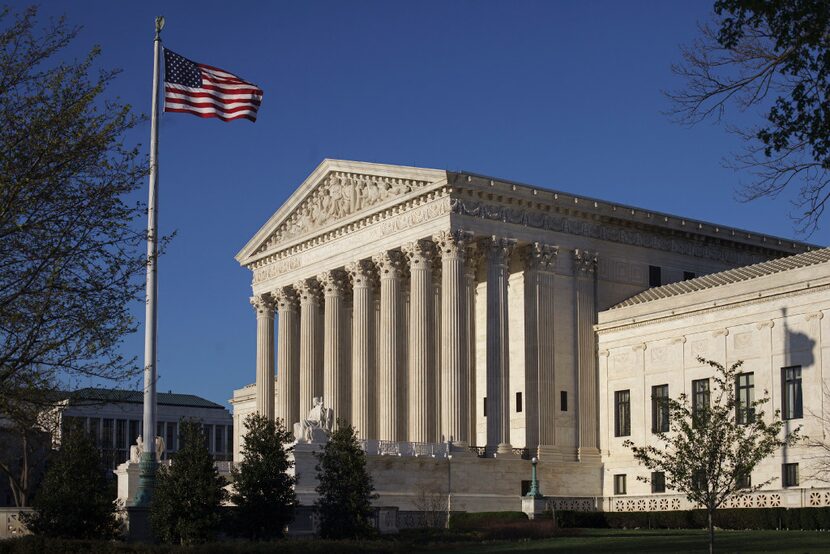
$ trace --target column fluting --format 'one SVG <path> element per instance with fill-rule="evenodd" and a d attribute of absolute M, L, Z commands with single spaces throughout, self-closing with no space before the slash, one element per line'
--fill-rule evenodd
<path fill-rule="evenodd" d="M 360 439 L 376 438 L 377 434 L 376 425 L 377 385 L 373 351 L 375 330 L 374 325 L 374 269 L 372 263 L 366 259 L 348 265 L 346 269 L 352 282 L 353 300 L 352 345 L 352 422 Z"/>
<path fill-rule="evenodd" d="M 477 272 L 479 264 L 480 253 L 476 248 L 474 243 L 466 249 L 464 269 L 464 275 L 466 319 L 466 340 L 467 354 L 466 358 L 468 379 L 468 415 L 469 429 L 468 433 L 469 441 L 473 444 L 477 444 L 478 420 L 479 405 L 477 393 L 476 336 L 476 302 Z"/>
<path fill-rule="evenodd" d="M 487 445 L 488 451 L 500 454 L 510 454 L 512 449 L 510 442 L 509 394 L 509 335 L 508 302 L 509 256 L 516 241 L 493 236 L 486 244 L 488 257 L 487 276 Z"/>
<path fill-rule="evenodd" d="M 299 403 L 300 419 L 305 418 L 313 406 L 313 397 L 323 397 L 322 328 L 320 313 L 321 293 L 319 284 L 314 277 L 297 282 L 294 286 L 299 298 L 300 306 L 300 399 Z"/>
<path fill-rule="evenodd" d="M 251 297 L 250 301 L 256 312 L 257 324 L 256 371 L 256 411 L 270 420 L 274 420 L 274 301 L 269 293 Z"/>
<path fill-rule="evenodd" d="M 404 262 L 400 252 L 396 251 L 387 251 L 372 258 L 378 270 L 380 285 L 380 310 L 378 362 L 379 384 L 378 404 L 379 420 L 379 436 L 380 440 L 397 441 L 404 440 L 403 418 L 404 402 L 403 390 L 405 386 L 402 366 L 401 345 L 399 339 L 399 328 L 402 324 L 401 274 Z"/>
<path fill-rule="evenodd" d="M 466 298 L 467 294 L 464 267 L 465 247 L 469 239 L 469 234 L 459 231 L 441 232 L 433 238 L 440 249 L 441 259 L 441 333 L 440 381 L 441 385 L 441 431 L 442 439 L 461 446 L 469 445 L 469 390 L 467 330 Z"/>
<path fill-rule="evenodd" d="M 590 459 L 598 460 L 600 455 L 598 440 L 598 417 L 593 411 L 598 411 L 598 392 L 596 358 L 596 341 L 593 327 L 596 319 L 596 283 L 597 253 L 578 249 L 573 251 L 575 306 L 577 341 L 576 355 L 578 372 L 578 386 L 579 390 L 577 410 L 579 426 L 578 456 L 580 460 Z"/>
<path fill-rule="evenodd" d="M 345 287 L 347 282 L 345 273 L 341 270 L 329 270 L 317 276 L 323 290 L 324 300 L 323 363 L 323 391 L 324 405 L 332 410 L 335 418 L 351 419 L 351 409 L 349 401 L 351 389 L 349 377 L 346 370 L 344 355 L 347 349 L 346 339 L 343 335 L 346 325 L 346 316 L 344 306 Z"/>
<path fill-rule="evenodd" d="M 277 349 L 278 365 L 277 386 L 278 390 L 276 415 L 290 432 L 293 428 L 293 424 L 300 420 L 300 333 L 299 306 L 296 292 L 290 287 L 283 287 L 274 294 L 278 314 Z"/>
<path fill-rule="evenodd" d="M 435 388 L 433 325 L 432 259 L 434 254 L 432 242 L 420 240 L 404 246 L 403 250 L 409 260 L 410 280 L 410 317 L 408 351 L 409 356 L 408 373 L 408 440 L 416 442 L 434 442 L 435 412 L 434 394 Z"/>

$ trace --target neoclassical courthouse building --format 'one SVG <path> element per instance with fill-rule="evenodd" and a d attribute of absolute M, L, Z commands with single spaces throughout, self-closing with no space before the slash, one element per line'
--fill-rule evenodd
<path fill-rule="evenodd" d="M 380 503 L 412 510 L 423 491 L 452 495 L 453 510 L 517 509 L 530 473 L 530 456 L 538 457 L 542 491 L 573 507 L 619 509 L 680 508 L 684 501 L 664 489 L 636 481 L 645 474 L 622 445 L 626 437 L 645 444 L 662 424 L 659 396 L 708 392 L 710 373 L 695 360 L 698 354 L 725 362 L 744 359 L 741 394 L 770 389 L 775 406 L 816 432 L 825 402 L 821 392 L 830 377 L 821 337 L 830 333 L 824 311 L 830 310 L 830 251 L 789 240 L 469 173 L 325 159 L 240 251 L 236 260 L 252 271 L 253 304 L 256 314 L 256 384 L 234 391 L 234 452 L 238 460 L 244 415 L 256 411 L 292 424 L 306 417 L 316 396 L 355 427 L 367 452 Z M 797 475 L 802 446 L 760 466 L 757 483 L 774 474 L 780 479 L 745 502 L 760 503 L 809 503 L 805 487 L 816 483 Z M 313 472 L 298 451 L 299 495 L 304 504 L 313 499 Z M 818 501 L 830 505 L 830 492 L 820 492 Z"/>

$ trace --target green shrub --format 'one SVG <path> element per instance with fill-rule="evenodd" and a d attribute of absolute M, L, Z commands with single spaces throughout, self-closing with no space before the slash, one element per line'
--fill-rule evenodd
<path fill-rule="evenodd" d="M 450 520 L 450 528 L 459 531 L 473 531 L 482 530 L 495 525 L 513 521 L 527 521 L 528 519 L 526 514 L 522 512 L 475 512 L 473 513 L 452 513 Z"/>

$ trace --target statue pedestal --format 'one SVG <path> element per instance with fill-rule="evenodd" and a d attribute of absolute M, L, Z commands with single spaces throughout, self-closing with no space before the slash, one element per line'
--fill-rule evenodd
<path fill-rule="evenodd" d="M 536 497 L 530 496 L 522 496 L 522 510 L 527 516 L 531 520 L 541 517 L 547 506 L 547 500 L 541 496 Z"/>
<path fill-rule="evenodd" d="M 139 463 L 128 461 L 121 464 L 113 471 L 117 478 L 117 499 L 122 502 L 125 507 L 132 502 L 138 487 L 139 475 Z"/>

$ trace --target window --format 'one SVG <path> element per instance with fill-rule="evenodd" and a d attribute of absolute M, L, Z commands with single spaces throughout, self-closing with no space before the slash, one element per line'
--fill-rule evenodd
<path fill-rule="evenodd" d="M 225 452 L 224 439 L 225 429 L 225 425 L 215 425 L 215 452 L 220 453 Z"/>
<path fill-rule="evenodd" d="M 736 418 L 738 424 L 746 424 L 751 423 L 754 419 L 754 409 L 752 405 L 754 401 L 754 373 L 743 373 L 736 376 Z"/>
<path fill-rule="evenodd" d="M 615 474 L 614 477 L 614 495 L 626 495 L 626 474 Z"/>
<path fill-rule="evenodd" d="M 662 272 L 661 267 L 657 266 L 649 265 L 649 287 L 661 286 L 662 282 Z"/>
<path fill-rule="evenodd" d="M 211 436 L 213 432 L 213 425 L 204 425 L 202 429 L 204 436 L 204 443 L 206 448 L 212 453 L 215 451 L 211 449 Z"/>
<path fill-rule="evenodd" d="M 697 273 L 689 271 L 684 271 L 683 274 L 683 280 L 690 280 L 695 278 Z"/>
<path fill-rule="evenodd" d="M 99 429 L 100 431 L 100 420 L 97 418 L 89 418 L 89 433 L 96 447 L 100 447 L 101 443 Z"/>
<path fill-rule="evenodd" d="M 157 424 L 156 436 L 160 437 L 164 437 L 165 435 L 164 427 L 165 423 L 160 421 Z M 155 437 L 153 437 L 153 445 L 155 442 Z"/>
<path fill-rule="evenodd" d="M 232 453 L 233 451 L 233 426 L 228 426 L 227 429 L 228 437 L 227 435 L 228 447 L 228 452 Z"/>
<path fill-rule="evenodd" d="M 738 489 L 750 489 L 752 485 L 751 484 L 751 473 L 743 473 L 739 474 L 736 480 L 736 484 Z"/>
<path fill-rule="evenodd" d="M 782 479 L 784 487 L 791 487 L 799 485 L 799 478 L 798 463 L 788 463 L 782 465 Z"/>
<path fill-rule="evenodd" d="M 568 409 L 568 398 L 567 391 L 560 391 L 560 410 L 563 411 L 567 411 Z"/>
<path fill-rule="evenodd" d="M 651 472 L 651 493 L 664 493 L 666 488 L 665 483 L 665 476 L 664 472 Z"/>
<path fill-rule="evenodd" d="M 516 412 L 521 414 L 522 410 L 522 393 L 517 391 L 515 400 L 516 404 Z"/>
<path fill-rule="evenodd" d="M 692 380 L 692 400 L 693 422 L 693 426 L 697 428 L 697 422 L 698 414 L 703 410 L 710 408 L 710 382 L 708 378 L 705 379 Z"/>
<path fill-rule="evenodd" d="M 624 390 L 622 391 L 615 391 L 615 437 L 630 436 L 630 390 Z"/>
<path fill-rule="evenodd" d="M 167 452 L 172 452 L 176 450 L 176 446 L 175 441 L 177 433 L 177 423 L 173 422 L 168 422 L 166 429 L 165 446 Z"/>
<path fill-rule="evenodd" d="M 699 491 L 708 491 L 708 485 L 707 476 L 705 471 L 701 470 L 696 472 L 692 477 L 693 483 L 693 487 Z"/>
<path fill-rule="evenodd" d="M 130 420 L 129 424 L 128 445 L 136 444 L 136 439 L 141 433 L 139 420 Z"/>
<path fill-rule="evenodd" d="M 669 389 L 667 384 L 652 387 L 652 433 L 669 432 Z"/>
<path fill-rule="evenodd" d="M 486 417 L 487 417 L 487 397 L 483 397 L 483 416 Z"/>
<path fill-rule="evenodd" d="M 782 414 L 782 418 L 786 420 L 793 419 L 799 419 L 803 417 L 802 383 L 801 374 L 801 366 L 794 366 L 782 368 L 783 405 Z"/>

